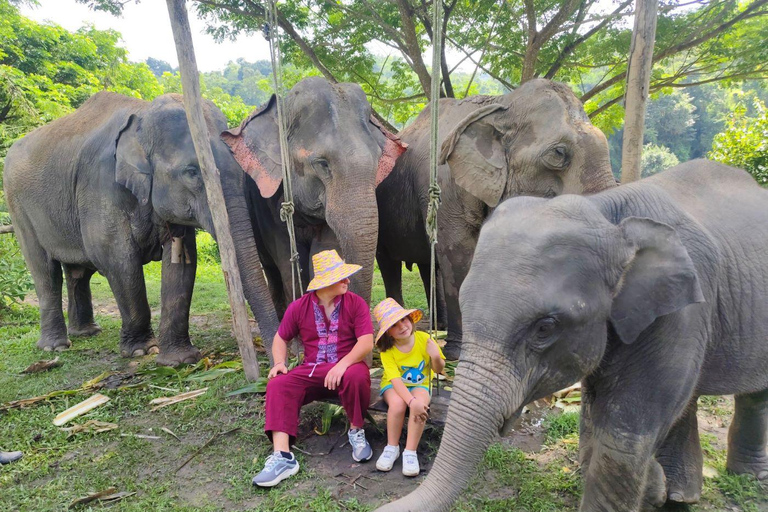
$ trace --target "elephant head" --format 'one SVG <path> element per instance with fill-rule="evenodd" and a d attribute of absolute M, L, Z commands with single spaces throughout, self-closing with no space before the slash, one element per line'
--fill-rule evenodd
<path fill-rule="evenodd" d="M 133 193 L 140 205 L 149 205 L 162 222 L 200 227 L 216 237 L 205 188 L 185 112 L 181 95 L 169 94 L 157 98 L 145 109 L 126 118 L 115 142 L 115 180 Z M 255 244 L 248 211 L 244 198 L 244 173 L 219 135 L 227 128 L 226 117 L 212 102 L 205 100 L 203 107 L 211 147 L 222 184 L 235 249 L 242 276 L 244 292 L 265 337 L 276 333 L 277 318 L 273 310 L 265 306 L 270 303 L 268 290 L 262 271 Z"/>
<path fill-rule="evenodd" d="M 581 194 L 592 193 L 616 186 L 611 170 L 607 140 L 601 131 L 591 124 L 580 102 L 566 85 L 543 79 L 530 80 L 511 93 L 494 99 L 461 120 L 445 138 L 441 147 L 440 163 L 448 163 L 453 178 L 459 186 L 491 207 L 496 207 L 501 200 L 518 195 L 549 197 L 571 193 Z"/>
<path fill-rule="evenodd" d="M 693 262 L 673 227 L 645 218 L 627 217 L 617 225 L 610 223 L 590 199 L 569 194 L 550 200 L 526 197 L 510 199 L 499 206 L 482 229 L 471 269 L 461 288 L 461 309 L 464 321 L 464 337 L 461 361 L 457 368 L 447 421 L 438 456 L 428 477 L 418 490 L 381 510 L 445 510 L 461 493 L 491 440 L 511 426 L 525 404 L 548 395 L 595 372 L 607 351 L 623 349 L 643 336 L 642 332 L 659 318 L 704 300 Z"/>
<path fill-rule="evenodd" d="M 327 223 L 334 233 L 346 261 L 362 265 L 364 269 L 352 277 L 352 289 L 368 300 L 370 296 L 373 267 L 378 233 L 378 213 L 374 188 L 391 172 L 397 157 L 406 149 L 397 137 L 386 131 L 372 115 L 372 110 L 361 88 L 352 83 L 332 84 L 319 76 L 302 80 L 288 92 L 284 102 L 290 160 L 289 166 L 296 210 L 307 222 L 315 224 Z M 268 198 L 277 194 L 282 183 L 281 156 L 278 130 L 277 101 L 274 95 L 267 103 L 248 117 L 240 127 L 223 133 L 222 137 L 242 167 L 256 183 L 262 196 Z"/>

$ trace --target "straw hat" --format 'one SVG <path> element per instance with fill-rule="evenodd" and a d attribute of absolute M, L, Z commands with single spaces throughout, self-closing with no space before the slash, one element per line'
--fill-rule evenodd
<path fill-rule="evenodd" d="M 376 343 L 385 332 L 399 321 L 409 315 L 414 325 L 421 319 L 423 315 L 421 311 L 417 309 L 413 309 L 407 310 L 402 307 L 392 298 L 386 298 L 375 307 L 373 312 L 379 327 L 379 331 L 376 337 Z"/>
<path fill-rule="evenodd" d="M 362 268 L 360 265 L 348 264 L 343 261 L 335 250 L 326 250 L 316 254 L 312 257 L 314 273 L 314 277 L 307 287 L 307 291 L 313 291 L 330 286 L 354 274 Z"/>

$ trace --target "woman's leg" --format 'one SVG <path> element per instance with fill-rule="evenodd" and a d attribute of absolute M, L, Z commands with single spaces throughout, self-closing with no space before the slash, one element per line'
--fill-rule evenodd
<path fill-rule="evenodd" d="M 399 441 L 402 433 L 407 405 L 393 388 L 388 388 L 383 395 L 384 399 L 388 406 L 387 419 L 387 433 L 388 445 L 393 446 L 399 446 Z"/>
<path fill-rule="evenodd" d="M 406 445 L 405 449 L 411 451 L 416 451 L 426 423 L 417 421 L 415 415 L 409 415 Z M 429 404 L 431 398 L 429 393 L 426 389 L 419 387 L 415 387 L 410 390 L 414 397 Z"/>

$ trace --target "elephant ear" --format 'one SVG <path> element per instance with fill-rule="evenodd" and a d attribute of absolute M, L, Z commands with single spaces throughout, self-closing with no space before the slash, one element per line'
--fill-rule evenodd
<path fill-rule="evenodd" d="M 138 139 L 138 132 L 140 128 L 140 121 L 135 114 L 131 114 L 119 132 L 115 142 L 115 157 L 116 161 L 115 174 L 115 181 L 130 190 L 143 206 L 149 202 L 152 186 L 152 174 L 151 167 L 146 154 Z"/>
<path fill-rule="evenodd" d="M 506 111 L 507 107 L 497 104 L 485 106 L 471 113 L 452 130 L 442 144 L 439 164 L 449 164 L 452 177 L 459 186 L 491 207 L 497 206 L 503 194 L 507 181 L 507 167 L 505 151 L 502 143 L 503 133 L 496 123 L 496 115 L 491 115 L 499 111 Z"/>
<path fill-rule="evenodd" d="M 243 169 L 256 183 L 262 196 L 266 198 L 272 197 L 277 191 L 282 181 L 282 164 L 277 117 L 276 96 L 273 94 L 268 102 L 260 108 L 256 110 L 235 129 L 225 131 L 221 133 L 221 138 L 229 147 L 235 159 Z"/>
<path fill-rule="evenodd" d="M 374 115 L 370 115 L 370 122 L 385 136 L 385 141 L 378 164 L 376 178 L 376 187 L 391 173 L 396 161 L 406 150 L 408 145 L 400 140 L 400 137 L 392 133 L 385 128 Z"/>
<path fill-rule="evenodd" d="M 617 333 L 624 343 L 633 343 L 643 331 L 659 317 L 675 312 L 691 304 L 705 301 L 692 260 L 675 230 L 671 226 L 646 218 L 628 217 L 618 225 L 625 240 L 634 252 L 632 258 L 627 262 L 614 294 L 610 318 Z"/>

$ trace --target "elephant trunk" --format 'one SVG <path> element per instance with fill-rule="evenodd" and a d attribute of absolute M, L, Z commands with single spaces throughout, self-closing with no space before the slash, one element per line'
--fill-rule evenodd
<path fill-rule="evenodd" d="M 221 179 L 225 202 L 228 213 L 230 228 L 235 250 L 245 297 L 250 306 L 259 327 L 263 343 L 271 359 L 271 344 L 278 327 L 279 323 L 262 267 L 256 245 L 248 208 L 245 200 L 244 189 L 245 173 L 237 167 L 235 171 L 228 172 L 222 168 Z"/>
<path fill-rule="evenodd" d="M 441 511 L 448 510 L 466 487 L 476 470 L 487 448 L 499 433 L 505 422 L 505 412 L 514 407 L 514 412 L 522 408 L 522 399 L 512 399 L 509 404 L 504 404 L 502 396 L 509 396 L 507 392 L 497 393 L 488 388 L 487 382 L 503 382 L 501 377 L 487 369 L 490 362 L 495 360 L 490 353 L 481 358 L 468 353 L 461 361 L 457 369 L 446 425 L 436 460 L 425 481 L 414 492 L 376 510 L 382 512 L 419 511 Z M 472 344 L 465 337 L 465 344 Z M 515 390 L 519 390 L 521 386 L 514 386 Z"/>
<path fill-rule="evenodd" d="M 351 290 L 370 303 L 373 274 L 379 223 L 377 205 L 374 190 L 358 191 L 345 191 L 328 195 L 326 209 L 326 221 L 336 236 L 345 262 L 361 265 L 362 269 L 351 277 Z"/>
<path fill-rule="evenodd" d="M 608 189 L 613 188 L 617 186 L 611 167 L 607 140 L 601 130 L 590 124 L 584 127 L 584 133 L 581 141 L 584 154 L 589 156 L 587 167 L 582 174 L 582 184 L 581 182 L 582 193 L 587 194 L 596 193 Z"/>

